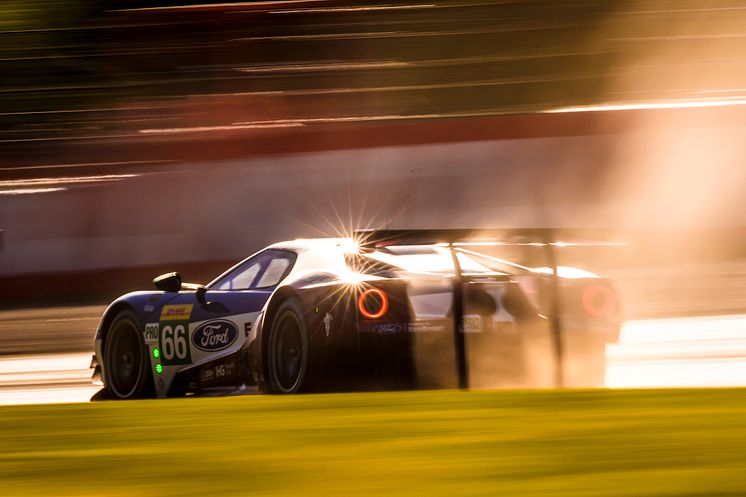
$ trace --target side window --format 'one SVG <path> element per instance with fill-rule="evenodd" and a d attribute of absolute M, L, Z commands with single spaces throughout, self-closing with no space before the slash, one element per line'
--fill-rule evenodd
<path fill-rule="evenodd" d="M 277 285 L 291 270 L 296 258 L 294 253 L 281 250 L 266 250 L 246 261 L 212 285 L 213 290 L 240 290 L 264 288 L 270 288 Z"/>
<path fill-rule="evenodd" d="M 244 268 L 240 268 L 235 272 L 230 275 L 219 282 L 215 289 L 226 290 L 249 289 L 253 281 L 255 280 L 261 269 L 262 260 L 258 260 Z"/>
<path fill-rule="evenodd" d="M 258 282 L 255 286 L 255 288 L 263 288 L 272 287 L 278 284 L 281 280 L 289 271 L 291 261 L 289 258 L 281 257 L 271 259 Z"/>

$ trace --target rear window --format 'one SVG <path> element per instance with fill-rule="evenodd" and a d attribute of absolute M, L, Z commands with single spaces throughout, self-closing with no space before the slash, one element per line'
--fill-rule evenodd
<path fill-rule="evenodd" d="M 454 270 L 452 255 L 449 249 L 443 247 L 423 246 L 397 246 L 366 253 L 365 256 L 377 262 L 386 264 L 400 270 L 411 272 L 448 274 L 452 274 Z M 494 273 L 494 269 L 489 268 L 463 253 L 456 254 L 463 273 Z"/>

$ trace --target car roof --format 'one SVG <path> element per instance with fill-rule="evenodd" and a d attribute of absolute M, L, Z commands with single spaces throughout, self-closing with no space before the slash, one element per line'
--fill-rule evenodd
<path fill-rule="evenodd" d="M 343 250 L 346 245 L 353 243 L 351 238 L 310 238 L 306 239 L 298 239 L 287 241 L 278 242 L 266 247 L 269 249 L 291 250 L 296 251 L 321 249 L 326 250 Z"/>

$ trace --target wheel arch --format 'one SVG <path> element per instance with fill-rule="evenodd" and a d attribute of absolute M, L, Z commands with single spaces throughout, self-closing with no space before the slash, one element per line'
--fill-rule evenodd
<path fill-rule="evenodd" d="M 122 311 L 131 311 L 135 316 L 137 315 L 134 308 L 127 301 L 119 301 L 111 305 L 105 312 L 100 325 L 98 334 L 101 340 L 102 348 L 102 356 L 105 349 L 104 347 L 109 331 L 114 320 Z"/>
<path fill-rule="evenodd" d="M 291 298 L 299 298 L 298 289 L 292 286 L 287 285 L 277 289 L 273 294 L 268 303 L 262 318 L 262 325 L 256 337 L 258 344 L 253 355 L 255 359 L 257 379 L 260 389 L 264 389 L 267 381 L 267 362 L 266 362 L 268 342 L 265 338 L 271 329 L 273 319 L 276 311 L 282 303 Z"/>
<path fill-rule="evenodd" d="M 101 367 L 101 376 L 103 380 L 105 389 L 107 387 L 107 362 L 106 357 L 107 343 L 111 329 L 117 318 L 125 312 L 129 313 L 134 321 L 137 334 L 141 343 L 145 348 L 143 351 L 143 359 L 144 376 L 138 394 L 135 398 L 148 398 L 154 396 L 155 392 L 154 381 L 146 345 L 143 342 L 143 333 L 142 320 L 131 303 L 123 300 L 121 301 L 116 301 L 107 308 L 101 320 L 97 335 L 100 345 L 97 345 L 97 352 L 100 356 L 98 361 Z"/>

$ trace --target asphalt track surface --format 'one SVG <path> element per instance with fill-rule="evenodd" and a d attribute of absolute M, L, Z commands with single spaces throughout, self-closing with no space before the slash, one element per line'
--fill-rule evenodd
<path fill-rule="evenodd" d="M 727 315 L 630 321 L 624 325 L 619 343 L 607 348 L 608 364 L 606 382 L 609 388 L 703 387 L 746 386 L 746 315 Z M 18 355 L 8 354 L 0 356 L 0 405 L 19 404 L 85 402 L 100 388 L 90 384 L 90 352 L 79 351 L 73 352 L 68 350 L 32 355 Z M 43 335 L 57 328 L 70 335 L 70 341 L 77 344 L 90 334 L 103 308 L 99 306 L 60 309 L 43 309 L 28 311 L 9 311 L 0 313 L 0 322 L 5 330 L 3 334 L 7 345 L 11 334 L 24 335 L 19 329 L 25 329 L 26 344 L 44 343 Z M 78 336 L 68 330 L 72 328 L 88 328 L 88 332 Z"/>

